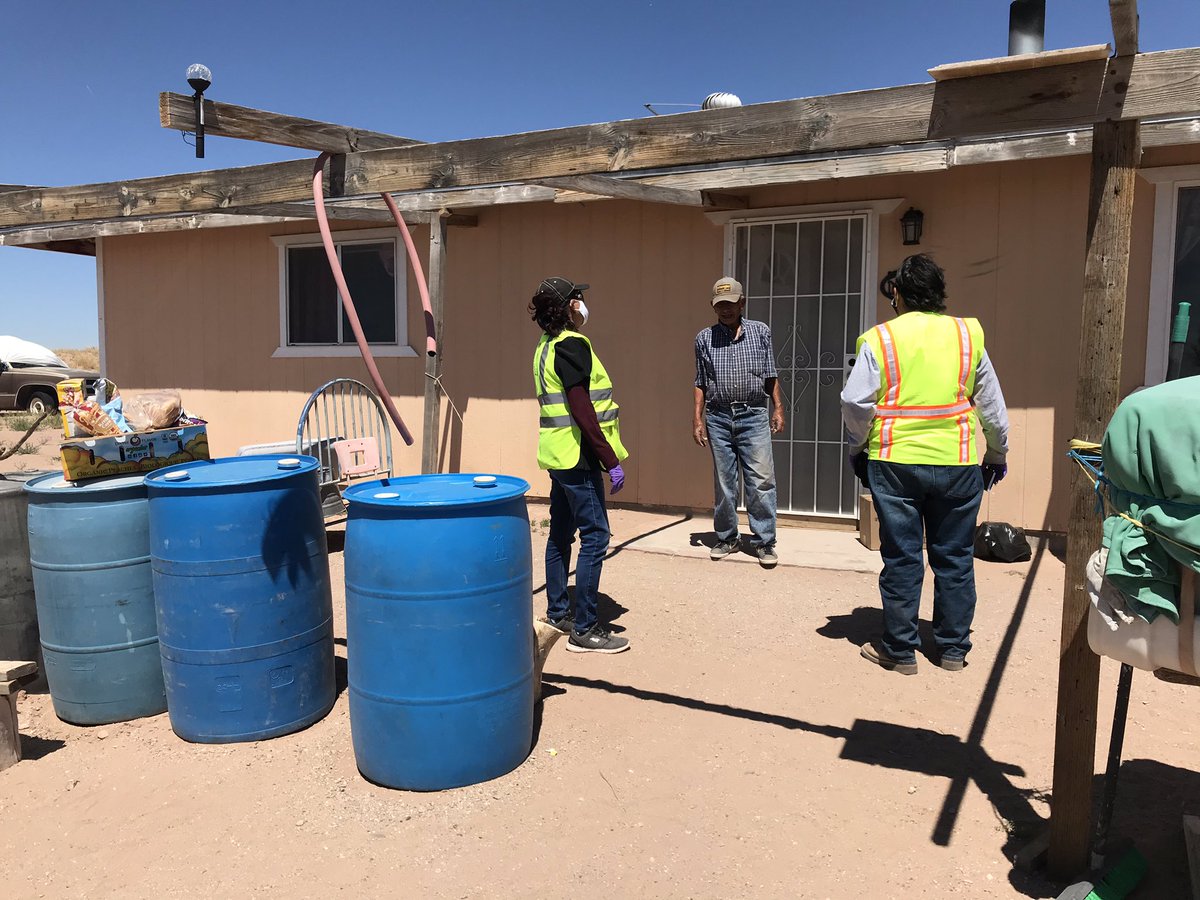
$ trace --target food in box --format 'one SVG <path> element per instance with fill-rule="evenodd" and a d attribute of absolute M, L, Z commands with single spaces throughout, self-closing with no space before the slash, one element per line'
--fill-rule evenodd
<path fill-rule="evenodd" d="M 146 432 L 103 437 L 76 438 L 62 443 L 60 449 L 63 471 L 67 480 L 78 481 L 115 475 L 143 473 L 184 462 L 209 459 L 206 425 L 200 424 Z"/>

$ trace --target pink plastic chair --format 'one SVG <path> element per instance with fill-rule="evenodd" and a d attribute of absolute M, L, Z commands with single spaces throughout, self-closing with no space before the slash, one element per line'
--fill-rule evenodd
<path fill-rule="evenodd" d="M 331 445 L 337 457 L 341 476 L 346 477 L 378 473 L 380 467 L 380 453 L 378 441 L 372 437 L 336 441 Z"/>

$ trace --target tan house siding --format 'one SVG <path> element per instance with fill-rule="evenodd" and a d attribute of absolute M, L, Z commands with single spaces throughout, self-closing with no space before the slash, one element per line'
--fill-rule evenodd
<path fill-rule="evenodd" d="M 557 273 L 591 283 L 589 336 L 613 377 L 622 411 L 622 433 L 631 451 L 624 501 L 650 505 L 705 507 L 711 504 L 711 461 L 690 439 L 693 335 L 712 319 L 707 292 L 722 272 L 724 230 L 697 210 L 620 201 L 490 207 L 478 211 L 478 227 L 449 229 L 443 380 L 465 420 L 461 425 L 442 404 L 442 468 L 466 471 L 501 471 L 528 478 L 539 496 L 548 493 L 548 481 L 535 465 L 537 408 L 532 398 L 531 354 L 539 332 L 524 310 L 540 278 Z M 905 203 L 880 222 L 878 278 L 913 249 L 901 246 L 898 218 L 910 204 L 926 212 L 921 250 L 932 254 L 947 270 L 951 311 L 980 318 L 1011 410 L 1011 476 L 985 503 L 983 516 L 1038 529 L 1064 530 L 1069 469 L 1062 453 L 1071 436 L 1089 171 L 1086 157 L 956 168 L 946 172 L 759 188 L 750 193 L 752 207 L 784 207 L 897 197 Z M 111 377 L 128 389 L 179 386 L 188 409 L 209 419 L 213 451 L 228 455 L 244 444 L 290 439 L 306 394 L 331 377 L 367 377 L 359 359 L 272 359 L 279 338 L 279 280 L 273 235 L 314 232 L 310 223 L 105 238 L 104 273 L 107 355 Z M 1128 391 L 1141 384 L 1143 368 L 1154 189 L 1139 181 L 1123 384 Z M 418 471 L 424 361 L 421 357 L 380 359 L 380 368 L 418 444 L 408 449 L 396 438 L 398 472 Z M 409 342 L 421 349 L 423 329 L 416 286 L 409 278 Z M 428 229 L 420 228 L 415 237 L 424 258 Z"/>

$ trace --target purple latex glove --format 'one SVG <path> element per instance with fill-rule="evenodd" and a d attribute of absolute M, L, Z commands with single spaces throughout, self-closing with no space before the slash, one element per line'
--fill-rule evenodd
<path fill-rule="evenodd" d="M 996 464 L 991 464 L 985 463 L 980 466 L 983 478 L 985 491 L 989 490 L 994 486 L 1003 480 L 1007 473 L 1008 468 L 1006 463 Z"/>
<path fill-rule="evenodd" d="M 610 495 L 615 495 L 623 488 L 625 480 L 625 474 L 621 466 L 618 465 L 611 468 L 608 473 L 610 477 L 611 485 Z"/>

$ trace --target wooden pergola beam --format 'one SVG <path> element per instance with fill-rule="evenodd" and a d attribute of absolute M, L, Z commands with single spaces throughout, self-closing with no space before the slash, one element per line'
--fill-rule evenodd
<path fill-rule="evenodd" d="M 602 197 L 695 207 L 722 208 L 744 208 L 748 205 L 745 199 L 725 194 L 714 194 L 707 191 L 668 187 L 615 178 L 603 175 L 580 175 L 538 180 L 538 184 L 562 190 Z"/>
<path fill-rule="evenodd" d="M 358 221 L 389 224 L 394 224 L 394 218 L 386 208 L 346 203 L 326 203 L 326 214 L 331 221 Z M 264 216 L 278 216 L 300 219 L 316 219 L 316 212 L 313 205 L 296 202 L 232 208 L 227 212 L 233 215 Z M 459 227 L 476 227 L 479 219 L 474 214 L 448 214 L 442 218 L 445 225 Z M 405 222 L 410 225 L 422 224 L 427 225 L 437 216 L 437 212 L 402 211 Z"/>
<path fill-rule="evenodd" d="M 1084 61 L 1108 58 L 1111 48 L 1108 43 L 1040 52 L 1017 54 L 988 59 L 945 64 L 928 69 L 928 74 L 936 81 L 950 80 L 957 78 L 992 74 L 1023 69 L 1041 68 Z"/>
<path fill-rule="evenodd" d="M 408 146 L 421 143 L 413 139 L 230 104 L 204 100 L 205 134 L 268 143 L 317 151 L 344 153 Z M 169 91 L 159 94 L 160 124 L 165 128 L 186 132 L 196 132 L 194 99 L 190 96 Z"/>
<path fill-rule="evenodd" d="M 103 237 L 171 232 L 240 225 L 274 224 L 296 220 L 294 217 L 252 215 L 236 216 L 229 214 L 203 214 L 199 215 L 178 215 L 155 218 L 145 217 L 33 227 L 0 233 L 0 246 L 32 246 L 63 243 Z"/>
<path fill-rule="evenodd" d="M 1110 17 L 1113 28 L 1116 56 L 1126 56 L 1136 54 L 1138 50 L 1138 36 L 1139 26 L 1136 0 L 1109 0 Z"/>
<path fill-rule="evenodd" d="M 1092 129 L 1075 131 L 959 142 L 954 147 L 915 148 L 899 152 L 846 155 L 763 165 L 755 164 L 649 177 L 638 182 L 704 190 L 711 188 L 742 190 L 772 185 L 939 171 L 959 166 L 1083 155 L 1092 153 Z M 285 218 L 265 216 L 253 208 L 235 207 L 223 213 L 148 218 L 135 216 L 121 219 L 8 228 L 0 231 L 0 245 L 33 246 L 51 249 L 57 235 L 67 235 L 70 239 L 191 228 L 225 227 L 279 221 L 297 221 L 295 214 L 303 210 L 299 218 L 310 219 L 312 206 L 298 203 L 299 209 L 279 206 L 290 214 Z M 409 221 L 425 222 L 414 214 L 434 212 L 443 208 L 470 210 L 500 205 L 540 202 L 600 201 L 606 199 L 595 195 L 556 191 L 548 187 L 518 184 L 451 191 L 421 192 L 394 195 L 394 200 Z M 1141 125 L 1142 148 L 1200 145 L 1200 131 L 1193 125 L 1197 118 Z M 472 216 L 455 214 L 449 223 L 468 227 L 478 220 Z M 344 201 L 331 201 L 331 208 Z"/>
<path fill-rule="evenodd" d="M 345 154 L 345 195 L 455 187 L 780 156 L 925 141 L 932 136 L 940 138 L 987 134 L 1186 113 L 1200 107 L 1200 48 L 1137 55 L 1106 90 L 1106 72 L 1091 62 L 954 80 L 937 85 L 924 84 L 493 137 Z M 121 217 L 138 213 L 211 212 L 230 207 L 304 200 L 311 189 L 311 162 L 303 161 L 160 177 L 117 183 L 0 193 L 0 226 Z M 955 104 L 947 105 L 941 91 L 952 86 Z"/>

